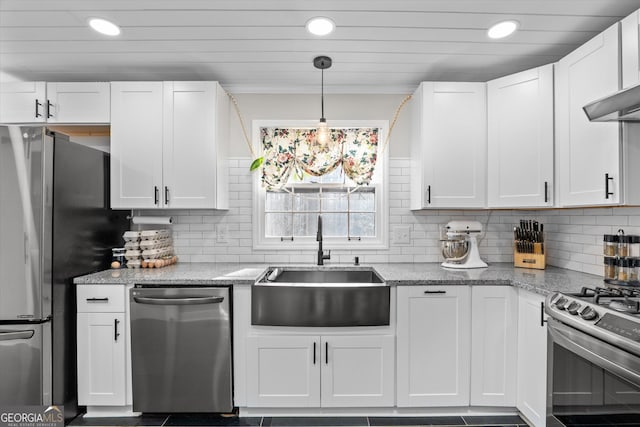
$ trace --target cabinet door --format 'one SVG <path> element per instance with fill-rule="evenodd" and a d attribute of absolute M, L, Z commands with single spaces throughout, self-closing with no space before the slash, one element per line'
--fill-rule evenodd
<path fill-rule="evenodd" d="M 395 349 L 393 336 L 372 336 L 339 336 L 323 337 L 321 344 L 322 351 L 321 364 L 321 407 L 389 407 L 394 406 L 395 363 L 394 358 Z"/>
<path fill-rule="evenodd" d="M 7 82 L 0 84 L 0 123 L 38 123 L 46 121 L 46 82 Z"/>
<path fill-rule="evenodd" d="M 482 208 L 486 206 L 486 158 L 487 154 L 486 113 L 486 83 L 461 83 L 427 82 L 422 84 L 423 93 L 422 130 L 424 147 L 422 161 L 425 169 L 424 178 L 426 202 L 425 207 L 444 208 Z"/>
<path fill-rule="evenodd" d="M 116 406 L 125 404 L 125 342 L 124 313 L 78 313 L 77 317 L 78 401 L 80 405 Z"/>
<path fill-rule="evenodd" d="M 558 61 L 556 80 L 556 124 L 557 174 L 559 182 L 559 202 L 561 206 L 600 205 L 612 205 L 622 203 L 621 191 L 620 150 L 620 127 L 618 123 L 589 122 L 583 110 L 583 106 L 593 101 L 616 92 L 619 88 L 620 61 L 619 56 L 619 24 L 617 23 Z"/>
<path fill-rule="evenodd" d="M 247 338 L 247 404 L 251 407 L 320 407 L 320 341 L 318 336 L 255 336 Z"/>
<path fill-rule="evenodd" d="M 543 296 L 520 290 L 518 304 L 518 337 L 517 352 L 518 356 L 517 381 L 517 409 L 536 427 L 544 427 L 546 423 L 547 356 L 547 332 L 546 323 L 541 323 Z"/>
<path fill-rule="evenodd" d="M 553 121 L 553 64 L 544 66 L 488 82 L 488 207 L 543 207 L 552 206 L 554 130 Z"/>
<path fill-rule="evenodd" d="M 162 82 L 111 82 L 111 208 L 118 209 L 153 208 L 160 206 L 162 185 L 162 113 L 163 101 Z"/>
<path fill-rule="evenodd" d="M 51 123 L 110 123 L 110 83 L 106 82 L 71 82 L 59 83 L 53 82 L 47 84 L 47 96 L 49 104 L 47 111 L 48 116 L 47 121 Z"/>
<path fill-rule="evenodd" d="M 472 338 L 471 353 L 471 387 L 470 404 L 474 406 L 516 406 L 517 360 L 515 350 L 517 346 L 517 313 L 518 301 L 517 290 L 510 286 L 479 286 L 472 288 L 472 311 L 471 334 Z"/>
<path fill-rule="evenodd" d="M 399 287 L 397 291 L 398 304 L 397 319 L 397 406 L 402 407 L 449 406 L 469 406 L 470 356 L 470 291 L 468 286 L 458 286 L 448 285 L 443 287 L 427 286 Z"/>
<path fill-rule="evenodd" d="M 620 22 L 621 30 L 621 39 L 622 87 L 627 88 L 636 85 L 640 82 L 640 36 L 639 32 L 640 18 L 640 11 L 635 11 Z"/>
<path fill-rule="evenodd" d="M 163 199 L 163 206 L 169 208 L 216 208 L 216 188 L 217 144 L 228 142 L 216 140 L 216 127 L 220 125 L 216 120 L 216 105 L 218 86 L 216 82 L 164 82 L 164 145 L 163 176 L 164 180 Z"/>

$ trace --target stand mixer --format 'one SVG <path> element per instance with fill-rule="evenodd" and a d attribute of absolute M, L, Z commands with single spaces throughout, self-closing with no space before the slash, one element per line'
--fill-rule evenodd
<path fill-rule="evenodd" d="M 442 254 L 446 260 L 441 265 L 444 267 L 458 269 L 464 269 L 483 268 L 488 266 L 479 256 L 477 237 L 483 234 L 483 228 L 481 223 L 477 221 L 449 221 L 441 231 L 441 237 Z"/>

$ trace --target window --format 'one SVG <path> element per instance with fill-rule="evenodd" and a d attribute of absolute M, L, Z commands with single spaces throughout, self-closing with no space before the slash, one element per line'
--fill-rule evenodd
<path fill-rule="evenodd" d="M 376 128 L 380 137 L 376 167 L 371 184 L 367 186 L 358 186 L 346 176 L 341 166 L 327 174 L 316 177 L 300 171 L 291 173 L 282 191 L 266 191 L 261 184 L 262 172 L 255 173 L 254 234 L 254 248 L 259 249 L 277 248 L 282 249 L 296 249 L 317 248 L 316 238 L 318 215 L 322 215 L 323 229 L 323 238 L 327 247 L 346 249 L 380 249 L 388 247 L 387 236 L 388 215 L 384 183 L 386 175 L 386 149 L 380 157 L 383 137 L 386 133 L 386 122 L 366 122 L 332 122 L 332 128 Z M 261 130 L 266 127 L 291 128 L 307 128 L 314 126 L 308 122 L 281 123 L 255 121 L 253 125 L 255 146 L 262 150 Z"/>

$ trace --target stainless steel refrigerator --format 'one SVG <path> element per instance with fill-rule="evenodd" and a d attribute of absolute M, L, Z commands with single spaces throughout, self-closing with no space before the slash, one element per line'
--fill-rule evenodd
<path fill-rule="evenodd" d="M 72 281 L 74 277 L 107 268 L 110 260 L 112 247 L 120 245 L 122 233 L 128 228 L 127 211 L 113 211 L 109 209 L 109 158 L 107 153 L 71 142 L 65 135 L 53 133 L 42 127 L 14 127 L 0 126 L 0 405 L 29 405 L 52 404 L 65 406 L 65 418 L 70 419 L 77 414 L 75 291 Z"/>

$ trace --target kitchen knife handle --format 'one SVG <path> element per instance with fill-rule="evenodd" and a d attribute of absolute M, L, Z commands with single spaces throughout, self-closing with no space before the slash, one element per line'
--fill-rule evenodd
<path fill-rule="evenodd" d="M 42 114 L 40 114 L 39 109 L 40 105 L 41 107 L 42 105 L 43 104 L 39 103 L 38 99 L 35 99 L 35 117 L 37 118 L 42 117 Z"/>
<path fill-rule="evenodd" d="M 154 186 L 154 204 L 157 205 L 158 205 L 159 201 L 159 190 L 157 186 Z"/>
<path fill-rule="evenodd" d="M 615 193 L 609 191 L 609 182 L 610 180 L 613 181 L 613 177 L 610 177 L 608 173 L 605 173 L 605 199 L 609 199 L 609 196 L 611 196 Z"/>
<path fill-rule="evenodd" d="M 428 185 L 427 188 L 427 204 L 431 204 L 431 185 Z"/>
<path fill-rule="evenodd" d="M 166 206 L 169 202 L 169 191 L 168 186 L 165 186 L 164 192 L 165 200 L 165 204 Z"/>
<path fill-rule="evenodd" d="M 116 341 L 117 343 L 118 338 L 120 335 L 120 333 L 118 331 L 119 320 L 118 319 L 114 319 L 114 341 Z"/>
<path fill-rule="evenodd" d="M 544 183 L 544 202 L 547 203 L 548 203 L 548 183 L 546 180 Z"/>

